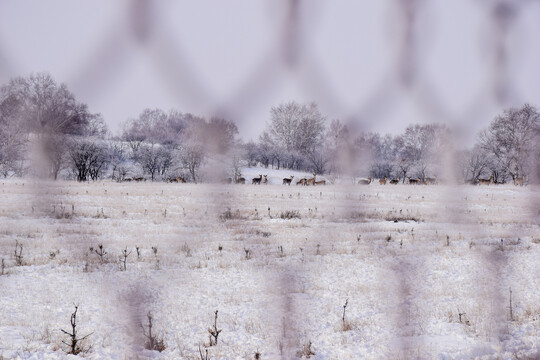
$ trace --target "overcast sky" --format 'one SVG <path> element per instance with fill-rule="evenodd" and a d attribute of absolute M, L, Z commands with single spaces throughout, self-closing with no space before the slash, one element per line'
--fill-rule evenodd
<path fill-rule="evenodd" d="M 121 122 L 136 116 L 146 107 L 178 110 L 206 116 L 220 115 L 236 121 L 243 139 L 256 139 L 268 120 L 270 107 L 289 100 L 317 102 L 328 119 L 338 118 L 358 129 L 396 134 L 411 123 L 444 122 L 464 132 L 462 139 L 470 142 L 474 135 L 505 107 L 527 102 L 540 106 L 540 1 L 508 0 L 512 6 L 495 8 L 495 0 L 423 0 L 410 13 L 403 4 L 415 1 L 382 0 L 346 1 L 258 1 L 254 0 L 206 1 L 84 1 L 80 0 L 50 1 L 0 0 L 0 83 L 4 84 L 12 77 L 47 70 L 58 82 L 65 82 L 80 101 L 87 103 L 92 111 L 102 113 L 113 132 L 119 132 Z M 494 21 L 496 12 L 500 15 L 498 23 Z"/>

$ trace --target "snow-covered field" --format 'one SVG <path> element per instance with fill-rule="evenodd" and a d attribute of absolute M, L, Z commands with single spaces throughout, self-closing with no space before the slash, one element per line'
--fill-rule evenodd
<path fill-rule="evenodd" d="M 0 256 L 6 264 L 0 279 L 0 359 L 69 359 L 61 342 L 67 338 L 59 329 L 70 331 L 70 315 L 78 303 L 77 330 L 93 348 L 81 357 L 92 359 L 200 359 L 199 348 L 211 359 L 254 359 L 257 351 L 262 359 L 289 359 L 301 357 L 311 341 L 312 359 L 540 359 L 540 190 L 534 187 L 494 186 L 460 186 L 358 185 L 346 184 L 309 187 L 279 185 L 283 172 L 275 172 L 269 185 L 208 185 L 148 183 L 97 183 L 6 181 L 0 184 Z M 144 350 L 148 311 L 153 315 L 153 332 L 164 339 L 164 352 Z M 207 347 L 216 309 L 218 311 L 217 328 L 222 330 L 215 346 Z M 16 243 L 22 244 L 22 266 L 17 266 L 14 254 Z M 129 253 L 125 272 L 119 258 L 125 248 Z M 95 251 L 101 243 L 106 251 L 103 262 Z M 348 301 L 343 322 L 344 303 Z"/>

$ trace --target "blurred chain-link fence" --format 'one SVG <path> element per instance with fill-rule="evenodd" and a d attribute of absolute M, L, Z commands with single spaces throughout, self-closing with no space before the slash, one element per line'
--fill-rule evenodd
<path fill-rule="evenodd" d="M 458 135 L 453 140 L 456 148 L 478 122 L 487 123 L 486 115 L 492 116 L 506 107 L 531 101 L 531 83 L 538 85 L 540 71 L 523 58 L 540 58 L 540 44 L 531 24 L 540 23 L 540 2 L 531 0 L 467 0 L 451 7 L 443 1 L 411 0 L 389 0 L 376 5 L 368 1 L 352 6 L 346 1 L 326 2 L 297 0 L 270 2 L 257 8 L 265 14 L 256 14 L 257 19 L 264 19 L 271 39 L 257 64 L 244 73 L 238 87 L 219 95 L 209 84 L 181 39 L 196 37 L 197 27 L 182 36 L 176 34 L 171 14 L 189 12 L 190 4 L 139 0 L 127 1 L 99 43 L 71 79 L 61 79 L 94 96 L 116 96 L 106 89 L 113 87 L 122 69 L 143 52 L 151 59 L 160 83 L 179 103 L 207 109 L 206 114 L 226 117 L 236 121 L 239 128 L 250 125 L 254 115 L 272 99 L 284 81 L 293 81 L 304 97 L 313 100 L 329 113 L 340 113 L 349 128 L 358 132 L 371 130 L 374 122 L 386 122 L 406 98 L 414 104 L 416 114 L 424 120 L 446 123 Z M 422 305 L 414 295 L 421 267 L 429 268 L 439 255 L 439 250 L 428 246 L 424 253 L 397 256 L 386 265 L 394 280 L 386 291 L 402 309 L 391 322 L 396 330 L 412 325 L 421 336 L 425 320 L 414 319 Z M 509 262 L 509 255 L 493 247 L 477 256 L 482 271 L 475 271 L 480 289 L 478 303 L 489 303 L 490 326 L 487 332 L 503 341 L 506 333 L 508 284 L 502 275 L 518 265 Z M 416 233 L 432 234 L 434 241 L 458 238 L 490 239 L 494 236 L 479 223 L 471 223 L 468 214 L 478 212 L 475 201 L 466 189 L 457 187 L 433 189 L 442 214 L 453 229 L 418 225 L 407 233 L 413 240 Z M 267 287 L 279 289 L 281 313 L 285 314 L 281 333 L 273 334 L 285 347 L 300 343 L 300 328 L 310 310 L 295 307 L 291 298 L 297 280 L 317 282 L 310 275 L 308 266 L 301 262 L 293 267 L 282 264 L 276 266 L 278 276 L 269 275 Z M 232 188 L 223 193 L 212 185 L 199 184 L 209 218 L 208 233 L 202 234 L 212 239 L 236 236 L 237 228 L 210 224 L 227 208 L 234 208 L 245 196 L 241 188 Z M 152 281 L 146 277 L 139 282 L 128 285 L 127 298 L 116 298 L 112 290 L 102 290 L 104 296 L 128 313 L 135 329 L 148 308 L 140 303 L 156 301 Z M 355 64 L 360 71 L 349 74 L 353 83 L 363 83 L 362 75 L 378 62 L 386 64 L 379 73 L 380 78 L 360 86 L 359 99 L 353 94 L 344 95 L 333 67 L 343 64 L 339 57 L 347 58 L 349 52 L 364 60 Z M 374 205 L 363 202 L 364 188 L 348 188 L 338 195 L 320 194 L 336 212 L 372 211 Z M 36 205 L 48 211 L 51 204 L 72 204 L 78 210 L 78 196 L 59 185 L 45 182 L 37 185 L 36 193 L 48 194 L 46 201 Z M 423 358 L 417 347 L 430 347 L 419 336 L 414 349 L 403 339 L 392 344 L 395 358 Z M 325 18 L 342 16 L 348 24 L 339 38 L 329 39 L 322 34 Z M 5 77 L 18 72 L 17 65 L 0 41 L 0 73 Z M 328 230 L 314 227 L 311 236 L 320 239 L 322 231 L 328 239 L 351 236 L 356 243 L 355 234 L 343 234 L 337 226 Z M 369 21 L 371 6 L 384 13 L 385 22 L 374 25 Z M 376 257 L 380 250 L 374 241 L 365 243 L 359 251 Z M 539 206 L 532 195 L 525 207 L 534 221 Z M 505 238 L 526 236 L 518 226 L 510 225 Z M 470 96 L 456 105 L 456 98 L 461 85 Z M 255 209 L 254 217 L 272 214 L 272 205 L 267 209 Z M 207 11 L 223 11 L 228 5 L 207 4 Z M 479 56 L 471 63 L 482 64 L 470 70 L 460 62 Z M 467 78 L 460 83 L 444 84 L 456 74 Z M 370 233 L 382 236 L 388 230 L 373 225 Z M 330 244 L 319 243 L 316 251 L 329 251 Z M 126 356 L 131 358 L 137 349 L 126 349 Z M 295 354 L 284 351 L 281 356 L 288 359 Z M 336 49 L 330 42 L 340 42 L 343 49 Z M 201 18 L 200 27 L 213 27 Z M 354 27 L 355 21 L 366 22 L 366 26 Z M 246 4 L 230 4 L 240 11 Z M 6 11 L 9 5 L 2 4 L 0 10 Z M 386 211 L 402 211 L 387 206 Z M 216 35 L 222 30 L 215 29 L 211 32 Z M 45 221 L 36 217 L 35 224 Z M 451 281 L 442 276 L 439 281 Z M 250 16 L 239 12 L 236 16 Z M 444 43 L 449 37 L 453 43 Z"/>

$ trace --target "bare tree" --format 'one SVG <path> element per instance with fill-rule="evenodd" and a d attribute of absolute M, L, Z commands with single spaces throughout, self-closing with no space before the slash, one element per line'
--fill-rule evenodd
<path fill-rule="evenodd" d="M 201 144 L 195 141 L 186 141 L 182 146 L 179 153 L 180 160 L 183 167 L 188 171 L 192 181 L 196 184 L 199 180 L 199 169 L 205 157 L 204 149 Z"/>
<path fill-rule="evenodd" d="M 0 142 L 0 154 L 5 147 L 10 147 L 9 154 L 1 157 L 11 159 L 21 157 L 20 151 L 31 138 L 38 147 L 36 153 L 42 155 L 38 170 L 56 179 L 60 170 L 63 166 L 66 142 L 65 137 L 74 136 L 103 136 L 106 131 L 105 123 L 99 114 L 93 114 L 89 112 L 87 105 L 77 102 L 74 96 L 67 88 L 66 84 L 58 84 L 48 73 L 39 73 L 24 77 L 16 77 L 0 89 L 0 128 L 10 129 L 8 138 L 11 141 L 1 140 L 7 132 L 0 130 L 0 141 L 5 142 L 5 146 Z M 12 127 L 6 125 L 12 125 L 17 124 L 16 130 Z M 14 143 L 15 135 L 18 140 Z M 27 136 L 20 136 L 23 132 Z"/>
<path fill-rule="evenodd" d="M 484 149 L 477 145 L 473 149 L 469 150 L 465 150 L 459 153 L 461 173 L 460 175 L 464 181 L 476 182 L 478 178 L 483 176 L 490 171 L 490 160 L 489 156 Z"/>
<path fill-rule="evenodd" d="M 488 128 L 480 133 L 479 140 L 480 146 L 489 153 L 493 155 L 498 166 L 513 179 L 528 175 L 532 166 L 535 142 L 535 135 L 540 125 L 540 115 L 537 109 L 529 104 L 525 104 L 520 108 L 511 108 L 505 111 L 494 119 Z"/>
<path fill-rule="evenodd" d="M 325 130 L 325 123 L 326 119 L 320 112 L 315 103 L 303 104 L 299 104 L 295 102 L 290 102 L 271 108 L 271 121 L 268 126 L 268 133 L 275 144 L 280 146 L 289 151 L 297 151 L 303 154 L 307 154 L 311 152 L 322 144 Z"/>
<path fill-rule="evenodd" d="M 135 161 L 142 167 L 143 171 L 151 176 L 151 180 L 154 181 L 157 175 L 164 175 L 170 167 L 172 163 L 172 155 L 170 149 L 158 144 L 143 144 L 136 152 Z"/>
<path fill-rule="evenodd" d="M 72 139 L 68 145 L 69 159 L 71 165 L 78 181 L 96 180 L 100 177 L 102 172 L 105 168 L 108 158 L 107 147 L 102 143 L 95 140 L 78 138 L 79 139 Z"/>

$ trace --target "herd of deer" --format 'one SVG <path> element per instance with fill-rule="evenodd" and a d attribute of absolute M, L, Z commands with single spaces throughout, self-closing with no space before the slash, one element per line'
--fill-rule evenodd
<path fill-rule="evenodd" d="M 297 180 L 296 185 L 308 186 L 311 185 L 313 186 L 318 185 L 326 185 L 326 180 L 324 180 L 316 181 L 316 173 L 313 173 L 313 178 L 308 179 L 306 178 L 301 178 L 298 182 Z M 291 186 L 289 185 L 292 183 L 294 176 L 290 176 L 290 178 L 284 178 L 282 184 Z"/>
<path fill-rule="evenodd" d="M 314 172 L 312 178 L 302 178 L 295 184 L 305 186 L 326 185 L 326 180 L 316 181 L 316 175 Z M 429 185 L 438 183 L 436 178 L 426 178 L 422 179 L 418 178 L 413 178 L 407 177 L 408 184 L 413 185 Z M 466 182 L 470 184 L 485 185 L 495 184 L 492 176 L 488 179 L 478 178 L 476 181 L 472 180 Z M 396 178 L 390 180 L 386 177 L 378 180 L 380 185 L 386 185 L 387 183 L 395 185 L 401 181 L 405 183 L 404 179 Z M 252 184 L 259 185 L 268 183 L 267 176 L 260 174 L 259 177 L 252 178 Z M 186 183 L 186 180 L 182 177 L 168 178 L 167 183 Z M 135 177 L 133 178 L 124 178 L 123 181 L 128 182 L 134 181 L 139 182 L 146 181 L 146 179 L 142 177 Z M 516 186 L 524 186 L 524 177 L 516 177 L 513 181 Z M 372 181 L 372 177 L 358 180 L 358 185 L 369 185 Z M 294 176 L 290 176 L 289 178 L 283 178 L 282 185 L 289 185 L 293 182 Z M 247 180 L 243 177 L 238 177 L 234 182 L 237 184 L 245 184 Z M 233 183 L 233 178 L 227 178 L 221 182 L 224 183 L 229 184 Z"/>
<path fill-rule="evenodd" d="M 495 182 L 493 176 L 489 176 L 491 177 L 488 179 L 478 178 L 476 181 L 472 180 L 467 181 L 467 183 L 472 184 L 484 185 L 497 184 L 503 184 L 506 182 Z M 513 180 L 514 185 L 517 186 L 524 186 L 525 182 L 525 178 L 523 177 L 515 177 Z"/>
<path fill-rule="evenodd" d="M 423 179 L 417 178 L 412 178 L 408 177 L 407 180 L 408 180 L 408 184 L 413 185 L 423 184 L 424 185 L 437 184 L 437 182 L 436 178 L 426 178 L 422 180 Z M 404 179 L 396 178 L 389 180 L 386 176 L 385 178 L 379 179 L 379 184 L 382 185 L 386 185 L 387 183 L 391 184 L 396 185 L 401 181 L 405 183 Z M 357 184 L 364 185 L 369 185 L 372 181 L 373 180 L 369 177 L 366 179 L 360 179 Z"/>
<path fill-rule="evenodd" d="M 426 178 L 422 179 L 418 178 L 413 178 L 407 177 L 408 184 L 413 185 L 433 185 L 438 183 L 436 178 Z M 474 185 L 485 185 L 496 184 L 494 180 L 492 175 L 489 179 L 478 178 L 477 180 L 472 180 L 465 182 Z M 388 181 L 387 177 L 378 180 L 380 185 L 386 185 L 387 182 L 394 185 L 399 183 L 401 179 L 399 178 L 392 179 Z M 524 177 L 516 177 L 513 181 L 514 185 L 518 186 L 524 186 Z M 369 185 L 372 181 L 371 177 L 366 179 L 360 179 L 357 184 L 364 185 Z M 405 184 L 405 181 L 402 182 Z"/>

